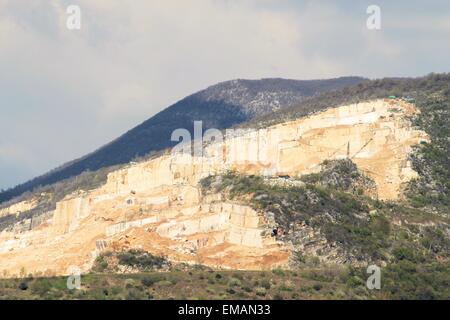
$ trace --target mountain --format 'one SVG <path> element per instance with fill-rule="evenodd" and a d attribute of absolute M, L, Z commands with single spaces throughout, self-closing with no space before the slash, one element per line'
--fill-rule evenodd
<path fill-rule="evenodd" d="M 365 79 L 358 77 L 341 77 L 341 78 L 322 80 L 289 80 L 285 79 L 235 80 L 219 83 L 185 98 L 170 106 L 113 141 L 90 154 L 66 164 L 32 180 L 0 193 L 0 203 L 7 201 L 39 186 L 45 186 L 80 174 L 86 171 L 94 171 L 104 167 L 126 163 L 138 157 L 173 146 L 177 142 L 172 142 L 170 138 L 173 131 L 178 128 L 185 128 L 193 133 L 193 122 L 199 120 L 203 121 L 203 129 L 213 128 L 222 129 L 241 123 L 296 104 L 306 98 L 325 92 L 336 90 L 363 82 Z"/>
<path fill-rule="evenodd" d="M 23 209 L 36 207 L 44 199 L 40 192 L 20 206 L 6 208 L 0 219 L 0 268 L 11 272 L 23 268 L 32 273 L 41 272 L 48 268 L 61 275 L 68 264 L 82 267 L 88 272 L 93 257 L 107 250 L 123 252 L 128 249 L 141 248 L 153 254 L 166 256 L 170 260 L 236 269 L 271 269 L 278 266 L 289 267 L 293 244 L 302 255 L 321 256 L 328 264 L 364 263 L 380 256 L 376 245 L 386 233 L 376 233 L 368 218 L 369 211 L 381 209 L 379 204 L 375 207 L 377 199 L 393 201 L 398 199 L 401 185 L 416 177 L 407 160 L 410 148 L 427 139 L 426 133 L 413 127 L 407 118 L 417 114 L 414 106 L 401 100 L 378 99 L 327 109 L 311 115 L 256 131 L 246 131 L 239 136 L 228 136 L 223 141 L 206 145 L 204 150 L 209 161 L 189 161 L 182 155 L 164 154 L 138 162 L 131 163 L 109 173 L 106 182 L 96 188 L 79 190 L 68 194 L 51 208 L 31 211 L 31 216 L 24 215 Z M 38 261 L 35 256 L 44 256 L 46 260 Z M 368 242 L 360 241 L 361 233 Z M 45 244 L 40 240 L 45 234 Z"/>
<path fill-rule="evenodd" d="M 117 168 L 104 168 L 68 179 L 24 195 L 0 206 L 0 267 L 3 277 L 23 277 L 19 286 L 17 280 L 6 280 L 7 296 L 86 298 L 85 291 L 81 295 L 64 289 L 54 293 L 50 284 L 66 279 L 51 276 L 68 274 L 68 266 L 77 266 L 83 272 L 102 278 L 102 288 L 120 288 L 106 293 L 93 286 L 86 289 L 95 298 L 147 298 L 151 286 L 152 297 L 177 297 L 176 292 L 195 298 L 200 296 L 240 298 L 273 297 L 293 298 L 308 292 L 315 298 L 386 299 L 450 299 L 450 249 L 450 140 L 450 74 L 432 74 L 425 77 L 410 79 L 383 79 L 363 82 L 354 86 L 304 99 L 295 105 L 253 118 L 247 124 L 256 129 L 204 146 L 208 158 L 189 162 L 189 157 L 161 153 Z M 380 290 L 373 290 L 368 286 L 371 268 L 382 273 Z M 308 290 L 294 286 L 292 278 L 299 282 L 316 281 Z M 131 287 L 131 274 L 124 277 L 123 273 L 138 274 L 146 277 Z M 180 289 L 191 284 L 193 275 L 201 281 L 187 293 Z M 100 183 L 95 183 L 98 173 L 108 169 L 110 174 Z M 243 286 L 249 275 L 245 270 L 252 270 L 253 280 Z M 186 275 L 186 282 L 180 278 L 180 272 Z"/>

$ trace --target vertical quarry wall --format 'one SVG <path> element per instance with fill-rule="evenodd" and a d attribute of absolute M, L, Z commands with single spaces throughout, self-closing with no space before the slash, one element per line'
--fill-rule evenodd
<path fill-rule="evenodd" d="M 90 207 L 87 199 L 83 198 L 76 198 L 60 201 L 62 202 L 57 203 L 53 218 L 52 229 L 53 234 L 64 234 L 73 230 L 78 227 L 80 221 L 84 218 L 88 216 L 90 211 Z"/>

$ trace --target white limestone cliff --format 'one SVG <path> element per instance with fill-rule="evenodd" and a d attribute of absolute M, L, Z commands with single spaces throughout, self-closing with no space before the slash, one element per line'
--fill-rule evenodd
<path fill-rule="evenodd" d="M 17 274 L 22 267 L 32 273 L 65 274 L 72 265 L 88 270 L 97 254 L 103 250 L 119 250 L 138 247 L 153 253 L 168 256 L 171 260 L 205 264 L 215 267 L 245 269 L 263 269 L 287 264 L 290 248 L 270 237 L 269 225 L 262 214 L 243 204 L 227 202 L 218 194 L 203 196 L 198 182 L 204 177 L 233 170 L 246 174 L 270 176 L 288 175 L 294 177 L 320 170 L 320 164 L 327 159 L 351 158 L 357 166 L 375 181 L 379 199 L 398 199 L 401 185 L 417 175 L 406 160 L 412 146 L 427 138 L 426 134 L 411 127 L 408 117 L 417 112 L 413 105 L 397 100 L 377 100 L 334 108 L 303 118 L 262 129 L 248 131 L 226 137 L 224 141 L 207 145 L 203 157 L 195 157 L 185 154 L 169 154 L 141 163 L 133 164 L 109 174 L 105 185 L 84 194 L 66 198 L 58 203 L 50 221 L 26 232 L 4 231 L 0 233 L 0 270 L 10 275 Z M 0 215 L 13 214 L 31 206 L 3 208 Z"/>

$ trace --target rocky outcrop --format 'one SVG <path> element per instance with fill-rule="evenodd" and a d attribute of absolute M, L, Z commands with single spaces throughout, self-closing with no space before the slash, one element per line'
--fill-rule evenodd
<path fill-rule="evenodd" d="M 53 216 L 52 227 L 52 232 L 55 234 L 64 234 L 74 230 L 74 229 L 78 227 L 80 221 L 89 215 L 90 211 L 89 201 L 87 199 L 80 197 L 82 198 L 76 198 L 64 200 L 57 203 L 56 209 Z"/>
<path fill-rule="evenodd" d="M 400 185 L 417 176 L 406 158 L 412 146 L 427 138 L 425 133 L 412 128 L 406 117 L 416 112 L 413 106 L 402 101 L 384 100 L 376 100 L 327 110 L 309 117 L 263 129 L 229 133 L 226 139 L 221 143 L 215 143 L 206 147 L 203 157 L 193 157 L 182 153 L 167 155 L 148 162 L 136 165 L 110 174 L 105 189 L 108 193 L 121 194 L 128 193 L 133 190 L 141 191 L 160 186 L 181 183 L 195 185 L 202 177 L 231 170 L 247 173 L 274 176 L 285 175 L 296 176 L 319 171 L 321 163 L 326 160 L 349 158 L 366 174 L 376 182 L 380 199 L 396 199 L 399 193 Z"/>
<path fill-rule="evenodd" d="M 275 184 L 280 176 L 295 177 L 319 171 L 323 160 L 349 158 L 366 174 L 374 180 L 378 197 L 382 199 L 397 199 L 401 184 L 416 176 L 406 159 L 412 145 L 428 138 L 424 133 L 412 128 L 406 117 L 416 113 L 414 106 L 397 100 L 377 100 L 327 110 L 304 118 L 263 129 L 238 132 L 227 132 L 225 139 L 205 145 L 203 156 L 192 156 L 179 151 L 144 162 L 133 164 L 109 174 L 106 185 L 87 193 L 70 196 L 57 204 L 52 220 L 21 234 L 6 230 L 0 234 L 0 268 L 12 274 L 23 267 L 29 272 L 66 273 L 68 267 L 75 265 L 86 271 L 101 250 L 120 250 L 128 248 L 142 248 L 154 254 L 167 256 L 170 260 L 205 264 L 215 267 L 245 269 L 263 269 L 287 264 L 291 249 L 270 235 L 270 225 L 264 214 L 238 203 L 227 202 L 218 194 L 202 195 L 199 183 L 202 178 L 232 170 L 247 174 L 263 175 Z M 329 257 L 335 256 L 331 247 Z M 326 244 L 317 246 L 323 249 Z"/>
<path fill-rule="evenodd" d="M 28 200 L 19 202 L 12 205 L 11 206 L 0 209 L 0 217 L 6 216 L 8 215 L 19 214 L 19 213 L 28 211 L 32 209 L 37 206 L 37 201 L 33 199 L 32 201 Z"/>

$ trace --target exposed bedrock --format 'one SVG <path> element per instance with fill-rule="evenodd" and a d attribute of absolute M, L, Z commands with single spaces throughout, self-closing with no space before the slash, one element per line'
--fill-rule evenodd
<path fill-rule="evenodd" d="M 0 233 L 0 270 L 9 275 L 18 274 L 23 267 L 28 273 L 66 274 L 70 265 L 88 270 L 97 254 L 103 250 L 120 250 L 128 248 L 142 248 L 156 254 L 164 255 L 173 260 L 204 264 L 221 268 L 264 269 L 287 264 L 291 248 L 271 237 L 269 224 L 263 212 L 258 212 L 242 203 L 232 203 L 221 198 L 220 194 L 202 195 L 199 181 L 204 177 L 233 170 L 246 174 L 295 177 L 320 170 L 323 160 L 349 158 L 364 172 L 375 181 L 378 197 L 382 199 L 397 199 L 402 184 L 416 176 L 407 159 L 412 146 L 427 138 L 424 132 L 413 129 L 407 118 L 416 112 L 414 106 L 398 100 L 377 100 L 325 110 L 307 117 L 262 129 L 246 131 L 227 136 L 222 142 L 210 143 L 205 148 L 203 157 L 192 157 L 187 154 L 168 154 L 145 162 L 133 164 L 109 174 L 106 185 L 92 191 L 69 196 L 57 203 L 55 212 L 51 212 L 38 224 L 20 232 L 9 229 Z M 31 201 L 1 209 L 0 215 L 11 215 L 36 205 Z"/>

